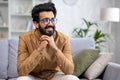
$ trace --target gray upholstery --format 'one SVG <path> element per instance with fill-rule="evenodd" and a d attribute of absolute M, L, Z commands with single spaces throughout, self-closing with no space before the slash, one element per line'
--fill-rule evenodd
<path fill-rule="evenodd" d="M 17 78 L 13 78 L 11 79 L 7 79 L 10 80 L 17 80 Z M 79 79 L 82 80 L 89 80 L 87 79 Z M 100 79 L 92 79 L 95 80 L 102 80 Z"/>
<path fill-rule="evenodd" d="M 9 55 L 8 60 L 8 77 L 11 78 L 18 77 L 17 70 L 17 65 L 16 67 L 17 63 L 17 59 L 18 47 L 18 40 L 16 39 L 12 39 L 10 40 L 9 41 L 9 52 L 8 57 Z"/>
<path fill-rule="evenodd" d="M 8 60 L 8 40 L 0 40 L 0 78 L 2 79 L 6 79 L 8 77 L 7 74 Z"/>
<path fill-rule="evenodd" d="M 7 80 L 5 79 L 0 79 L 1 80 Z"/>
<path fill-rule="evenodd" d="M 8 39 L 4 40 L 0 40 L 0 80 L 16 80 L 18 76 L 17 69 L 17 56 L 18 52 L 17 54 L 18 48 L 18 41 L 17 39 L 13 39 L 7 40 Z M 73 56 L 77 54 L 77 52 L 78 52 L 86 48 L 93 48 L 95 47 L 94 40 L 90 38 L 78 38 L 76 39 L 70 39 L 71 45 L 72 54 Z M 120 77 L 120 65 L 118 64 L 113 63 L 109 63 L 105 71 L 104 80 L 118 80 L 120 79 L 119 75 Z M 89 80 L 87 79 L 80 79 L 83 80 Z M 100 80 L 98 79 L 93 79 L 96 80 Z M 110 74 L 113 73 L 115 74 Z M 109 76 L 110 75 L 112 76 Z"/>
<path fill-rule="evenodd" d="M 7 79 L 10 80 L 17 80 L 17 78 L 10 78 L 12 79 Z"/>
<path fill-rule="evenodd" d="M 103 80 L 101 79 L 91 79 L 94 80 Z M 90 80 L 88 79 L 79 79 L 82 80 Z"/>
<path fill-rule="evenodd" d="M 70 42 L 71 44 L 71 48 L 72 54 L 74 57 L 77 53 L 86 48 L 95 48 L 95 44 L 93 43 L 95 43 L 93 39 L 91 38 L 74 38 L 76 39 L 72 38 L 71 38 Z"/>
<path fill-rule="evenodd" d="M 103 80 L 120 80 L 120 65 L 113 63 L 109 63 L 107 67 L 104 75 Z"/>

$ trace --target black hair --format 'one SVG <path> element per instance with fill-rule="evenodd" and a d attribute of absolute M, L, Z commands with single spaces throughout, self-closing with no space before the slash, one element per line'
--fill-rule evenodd
<path fill-rule="evenodd" d="M 50 2 L 47 3 L 39 4 L 33 7 L 31 15 L 32 15 L 33 21 L 39 22 L 39 13 L 45 11 L 52 11 L 55 17 L 56 17 L 57 12 L 55 7 L 54 3 Z"/>

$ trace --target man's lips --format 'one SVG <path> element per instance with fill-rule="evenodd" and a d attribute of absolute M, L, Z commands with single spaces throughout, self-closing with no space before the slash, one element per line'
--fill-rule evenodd
<path fill-rule="evenodd" d="M 48 32 L 46 33 L 53 32 L 53 28 L 50 27 L 46 29 L 46 32 Z"/>

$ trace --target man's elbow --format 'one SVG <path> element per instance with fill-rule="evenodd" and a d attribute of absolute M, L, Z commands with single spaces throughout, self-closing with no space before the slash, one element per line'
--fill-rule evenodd
<path fill-rule="evenodd" d="M 73 74 L 73 71 L 68 71 L 64 74 L 68 75 Z"/>
<path fill-rule="evenodd" d="M 20 68 L 17 68 L 18 74 L 20 76 L 24 76 L 24 74 Z"/>
<path fill-rule="evenodd" d="M 74 70 L 74 66 L 73 66 L 69 68 L 68 68 L 66 72 L 64 73 L 68 75 L 69 74 L 73 74 Z"/>
<path fill-rule="evenodd" d="M 66 75 L 70 75 L 73 74 L 73 70 L 71 70 L 64 72 Z"/>
<path fill-rule="evenodd" d="M 22 70 L 19 66 L 17 69 L 19 77 L 20 76 L 27 76 L 29 74 L 24 70 Z"/>

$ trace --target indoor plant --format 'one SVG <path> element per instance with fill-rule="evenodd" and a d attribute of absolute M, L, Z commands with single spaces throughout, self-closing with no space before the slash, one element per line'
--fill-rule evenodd
<path fill-rule="evenodd" d="M 99 27 L 97 23 L 89 21 L 85 19 L 82 19 L 86 27 L 84 28 L 78 27 L 80 28 L 74 28 L 72 32 L 73 37 L 82 37 L 80 38 L 86 37 L 90 37 L 94 39 L 95 43 L 95 47 L 96 49 L 100 49 L 100 45 L 103 45 L 101 44 L 108 41 L 109 38 L 110 40 L 110 38 L 109 34 L 105 33 L 104 33 L 98 28 Z M 92 31 L 90 30 L 94 27 L 97 27 L 94 31 Z M 89 34 L 92 32 L 94 34 Z"/>

